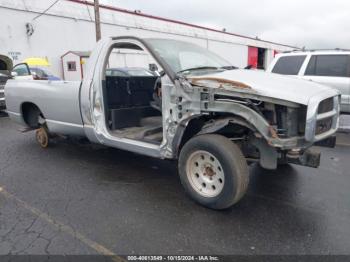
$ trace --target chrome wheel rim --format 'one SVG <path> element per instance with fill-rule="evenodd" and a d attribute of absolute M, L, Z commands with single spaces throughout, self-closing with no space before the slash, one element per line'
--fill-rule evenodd
<path fill-rule="evenodd" d="M 196 192 L 202 196 L 207 197 L 214 197 L 218 195 L 222 192 L 224 185 L 225 180 L 224 177 L 224 172 L 221 164 L 217 158 L 209 152 L 205 151 L 196 151 L 191 154 L 186 163 L 186 169 L 187 177 L 192 187 Z"/>

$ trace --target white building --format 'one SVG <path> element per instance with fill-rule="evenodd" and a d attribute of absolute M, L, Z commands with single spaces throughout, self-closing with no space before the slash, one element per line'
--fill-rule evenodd
<path fill-rule="evenodd" d="M 44 11 L 57 0 L 0 0 L 0 53 L 12 57 L 15 65 L 26 58 L 35 56 L 48 58 L 52 66 L 51 71 L 63 77 L 63 68 L 61 56 L 72 50 L 92 50 L 95 43 L 94 10 L 92 3 L 78 0 L 60 0 L 46 12 Z M 238 67 L 244 67 L 250 64 L 261 67 L 267 67 L 276 52 L 288 51 L 296 48 L 294 47 L 238 35 L 231 33 L 159 17 L 152 16 L 109 6 L 101 5 L 101 11 L 102 37 L 112 36 L 131 35 L 142 37 L 172 38 L 196 43 L 213 51 L 225 58 Z"/>

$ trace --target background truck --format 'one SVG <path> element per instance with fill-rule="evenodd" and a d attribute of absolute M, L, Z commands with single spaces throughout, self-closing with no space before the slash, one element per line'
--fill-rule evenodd
<path fill-rule="evenodd" d="M 88 62 L 83 82 L 9 80 L 5 88 L 9 116 L 15 121 L 24 125 L 29 129 L 37 130 L 36 137 L 42 147 L 48 146 L 50 137 L 55 134 L 85 136 L 92 142 L 158 158 L 178 160 L 179 175 L 186 192 L 199 203 L 214 209 L 222 209 L 230 207 L 241 199 L 248 187 L 249 175 L 247 162 L 259 162 L 263 168 L 274 169 L 280 164 L 291 163 L 314 167 L 319 166 L 320 154 L 309 148 L 316 143 L 331 146 L 335 145 L 334 134 L 337 130 L 339 118 L 339 94 L 336 90 L 306 81 L 252 70 L 238 69 L 206 49 L 189 43 L 163 39 L 141 39 L 134 37 L 116 37 L 102 40 L 97 44 Z M 155 74 L 145 75 L 114 76 L 105 72 L 117 65 L 112 54 L 121 50 L 129 50 L 144 54 L 143 65 L 129 62 L 134 67 L 150 69 Z"/>
<path fill-rule="evenodd" d="M 8 57 L 4 55 L 0 55 L 0 110 L 4 110 L 6 107 L 5 100 L 4 87 L 8 79 L 11 78 L 11 72 L 13 65 L 12 60 Z"/>
<path fill-rule="evenodd" d="M 334 50 L 323 50 L 297 51 L 281 53 L 276 56 L 267 70 L 269 72 L 292 76 L 329 86 L 337 90 L 341 93 L 340 107 L 341 113 L 350 114 L 350 50 L 345 50 L 338 49 Z"/>

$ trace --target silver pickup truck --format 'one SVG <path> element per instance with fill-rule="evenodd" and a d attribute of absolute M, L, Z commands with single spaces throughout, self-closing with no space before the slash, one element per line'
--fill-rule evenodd
<path fill-rule="evenodd" d="M 157 158 L 177 160 L 180 179 L 187 193 L 200 204 L 215 209 L 225 209 L 239 201 L 247 190 L 249 178 L 248 163 L 257 162 L 265 169 L 275 169 L 281 164 L 291 163 L 313 167 L 319 166 L 320 153 L 309 148 L 316 144 L 332 147 L 335 143 L 334 134 L 338 128 L 339 112 L 339 93 L 333 89 L 302 80 L 250 70 L 239 69 L 206 49 L 190 43 L 163 39 L 141 39 L 134 37 L 115 37 L 102 40 L 96 45 L 86 66 L 83 82 L 9 80 L 5 88 L 8 113 L 13 120 L 36 132 L 37 141 L 45 148 L 54 134 L 85 136 L 92 142 Z M 110 74 L 106 75 L 106 70 L 113 67 L 125 50 L 132 50 L 133 59 L 137 55 L 147 56 L 148 67 L 154 71 L 154 75 L 123 76 Z"/>

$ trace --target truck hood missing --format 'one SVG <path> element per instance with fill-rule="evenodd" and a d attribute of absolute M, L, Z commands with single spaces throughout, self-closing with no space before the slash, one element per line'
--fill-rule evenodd
<path fill-rule="evenodd" d="M 325 86 L 309 81 L 294 78 L 292 77 L 284 76 L 253 70 L 234 69 L 236 70 L 229 70 L 221 72 L 198 76 L 188 76 L 187 78 L 193 85 L 211 88 L 222 88 L 228 90 L 250 93 L 266 97 L 275 98 L 300 104 L 307 105 L 309 102 L 310 98 L 321 93 L 328 93 L 329 97 L 337 95 L 337 91 Z"/>

